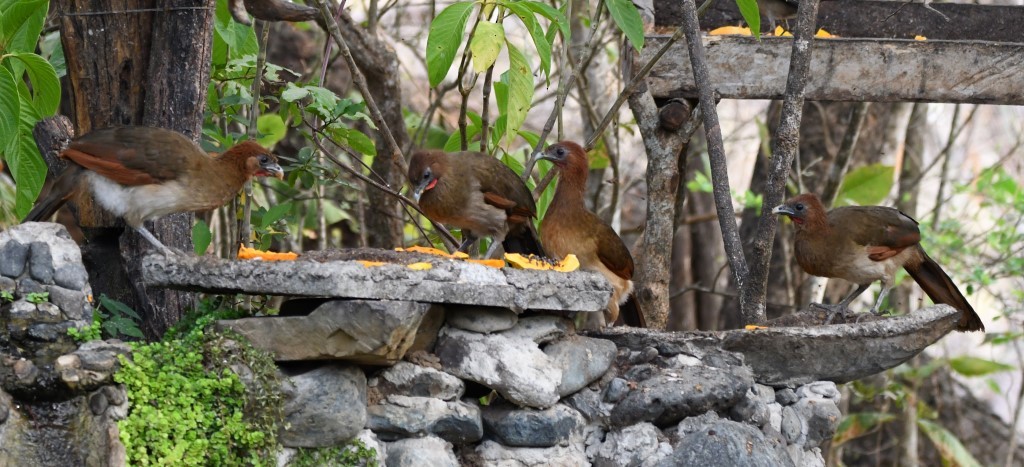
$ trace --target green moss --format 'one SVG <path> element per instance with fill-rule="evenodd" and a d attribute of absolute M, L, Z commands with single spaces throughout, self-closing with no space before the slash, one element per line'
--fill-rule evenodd
<path fill-rule="evenodd" d="M 348 445 L 340 447 L 318 448 L 299 448 L 297 453 L 288 464 L 289 467 L 319 467 L 323 466 L 340 467 L 378 467 L 376 450 L 368 447 L 360 440 L 354 439 Z"/>
<path fill-rule="evenodd" d="M 216 313 L 192 319 L 166 336 L 163 341 L 146 344 L 134 344 L 131 359 L 122 357 L 122 368 L 115 376 L 116 381 L 125 385 L 131 405 L 128 417 L 119 422 L 120 438 L 126 447 L 129 465 L 275 465 L 276 437 L 283 402 L 273 360 L 268 353 L 253 349 L 240 337 L 210 332 L 209 325 L 223 314 Z M 232 369 L 242 365 L 252 370 L 252 381 L 247 386 Z"/>

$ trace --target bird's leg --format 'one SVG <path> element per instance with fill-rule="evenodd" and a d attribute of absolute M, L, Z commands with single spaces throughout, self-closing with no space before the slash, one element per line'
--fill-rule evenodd
<path fill-rule="evenodd" d="M 830 324 L 835 315 L 838 314 L 842 317 L 845 322 L 849 304 L 858 296 L 864 292 L 870 285 L 870 283 L 857 285 L 858 287 L 837 304 L 828 305 L 824 304 L 814 303 L 810 305 L 824 310 L 829 314 L 824 324 L 826 325 Z"/>
<path fill-rule="evenodd" d="M 881 291 L 873 306 L 870 310 L 872 314 L 876 315 L 880 315 L 880 307 L 883 301 L 889 293 L 893 287 L 892 285 L 883 282 Z"/>
<path fill-rule="evenodd" d="M 483 259 L 491 259 L 498 246 L 502 243 L 493 237 L 491 243 L 484 255 Z"/>
<path fill-rule="evenodd" d="M 467 230 L 462 230 L 462 235 L 464 240 L 457 250 L 458 252 L 468 253 L 468 250 L 477 239 L 477 237 Z"/>
<path fill-rule="evenodd" d="M 140 225 L 134 229 L 144 238 L 148 241 L 156 248 L 162 252 L 166 256 L 171 256 L 177 254 L 181 254 L 171 249 L 164 245 L 149 232 L 144 226 Z"/>

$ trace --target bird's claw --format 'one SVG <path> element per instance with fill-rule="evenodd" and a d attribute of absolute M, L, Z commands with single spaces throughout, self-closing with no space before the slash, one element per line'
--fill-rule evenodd
<path fill-rule="evenodd" d="M 848 307 L 841 304 L 836 304 L 830 305 L 818 303 L 811 303 L 810 306 L 824 310 L 827 316 L 823 324 L 824 325 L 829 325 L 837 314 L 841 316 L 843 321 L 846 322 Z"/>

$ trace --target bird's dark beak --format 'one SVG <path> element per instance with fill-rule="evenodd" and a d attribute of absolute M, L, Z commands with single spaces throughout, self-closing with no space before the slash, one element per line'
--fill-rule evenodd
<path fill-rule="evenodd" d="M 260 170 L 255 175 L 262 176 L 272 176 L 280 180 L 284 179 L 284 172 L 282 168 L 278 163 L 271 162 L 260 166 Z"/>
<path fill-rule="evenodd" d="M 772 211 L 773 214 L 783 214 L 789 216 L 795 216 L 796 212 L 792 208 L 787 205 L 783 204 L 775 207 Z"/>
<path fill-rule="evenodd" d="M 434 188 L 437 182 L 437 178 L 430 178 L 423 181 L 417 185 L 413 192 L 413 199 L 418 203 L 423 193 L 428 190 Z"/>

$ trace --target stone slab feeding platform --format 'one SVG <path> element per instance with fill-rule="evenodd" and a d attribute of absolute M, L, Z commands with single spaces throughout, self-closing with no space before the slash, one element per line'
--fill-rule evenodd
<path fill-rule="evenodd" d="M 295 261 L 237 261 L 210 257 L 150 255 L 143 260 L 143 280 L 146 285 L 202 292 L 282 295 L 291 297 L 282 308 L 281 315 L 222 321 L 218 324 L 244 335 L 256 346 L 271 351 L 279 361 L 334 359 L 350 361 L 359 364 L 386 365 L 395 363 L 407 353 L 430 347 L 447 313 L 515 320 L 524 311 L 546 311 L 564 315 L 604 310 L 611 293 L 610 286 L 601 275 L 580 271 L 568 273 L 493 267 L 425 254 L 366 249 L 312 252 Z M 424 270 L 411 269 L 408 264 L 427 261 L 431 268 Z M 377 266 L 367 266 L 359 260 L 385 263 Z"/>

